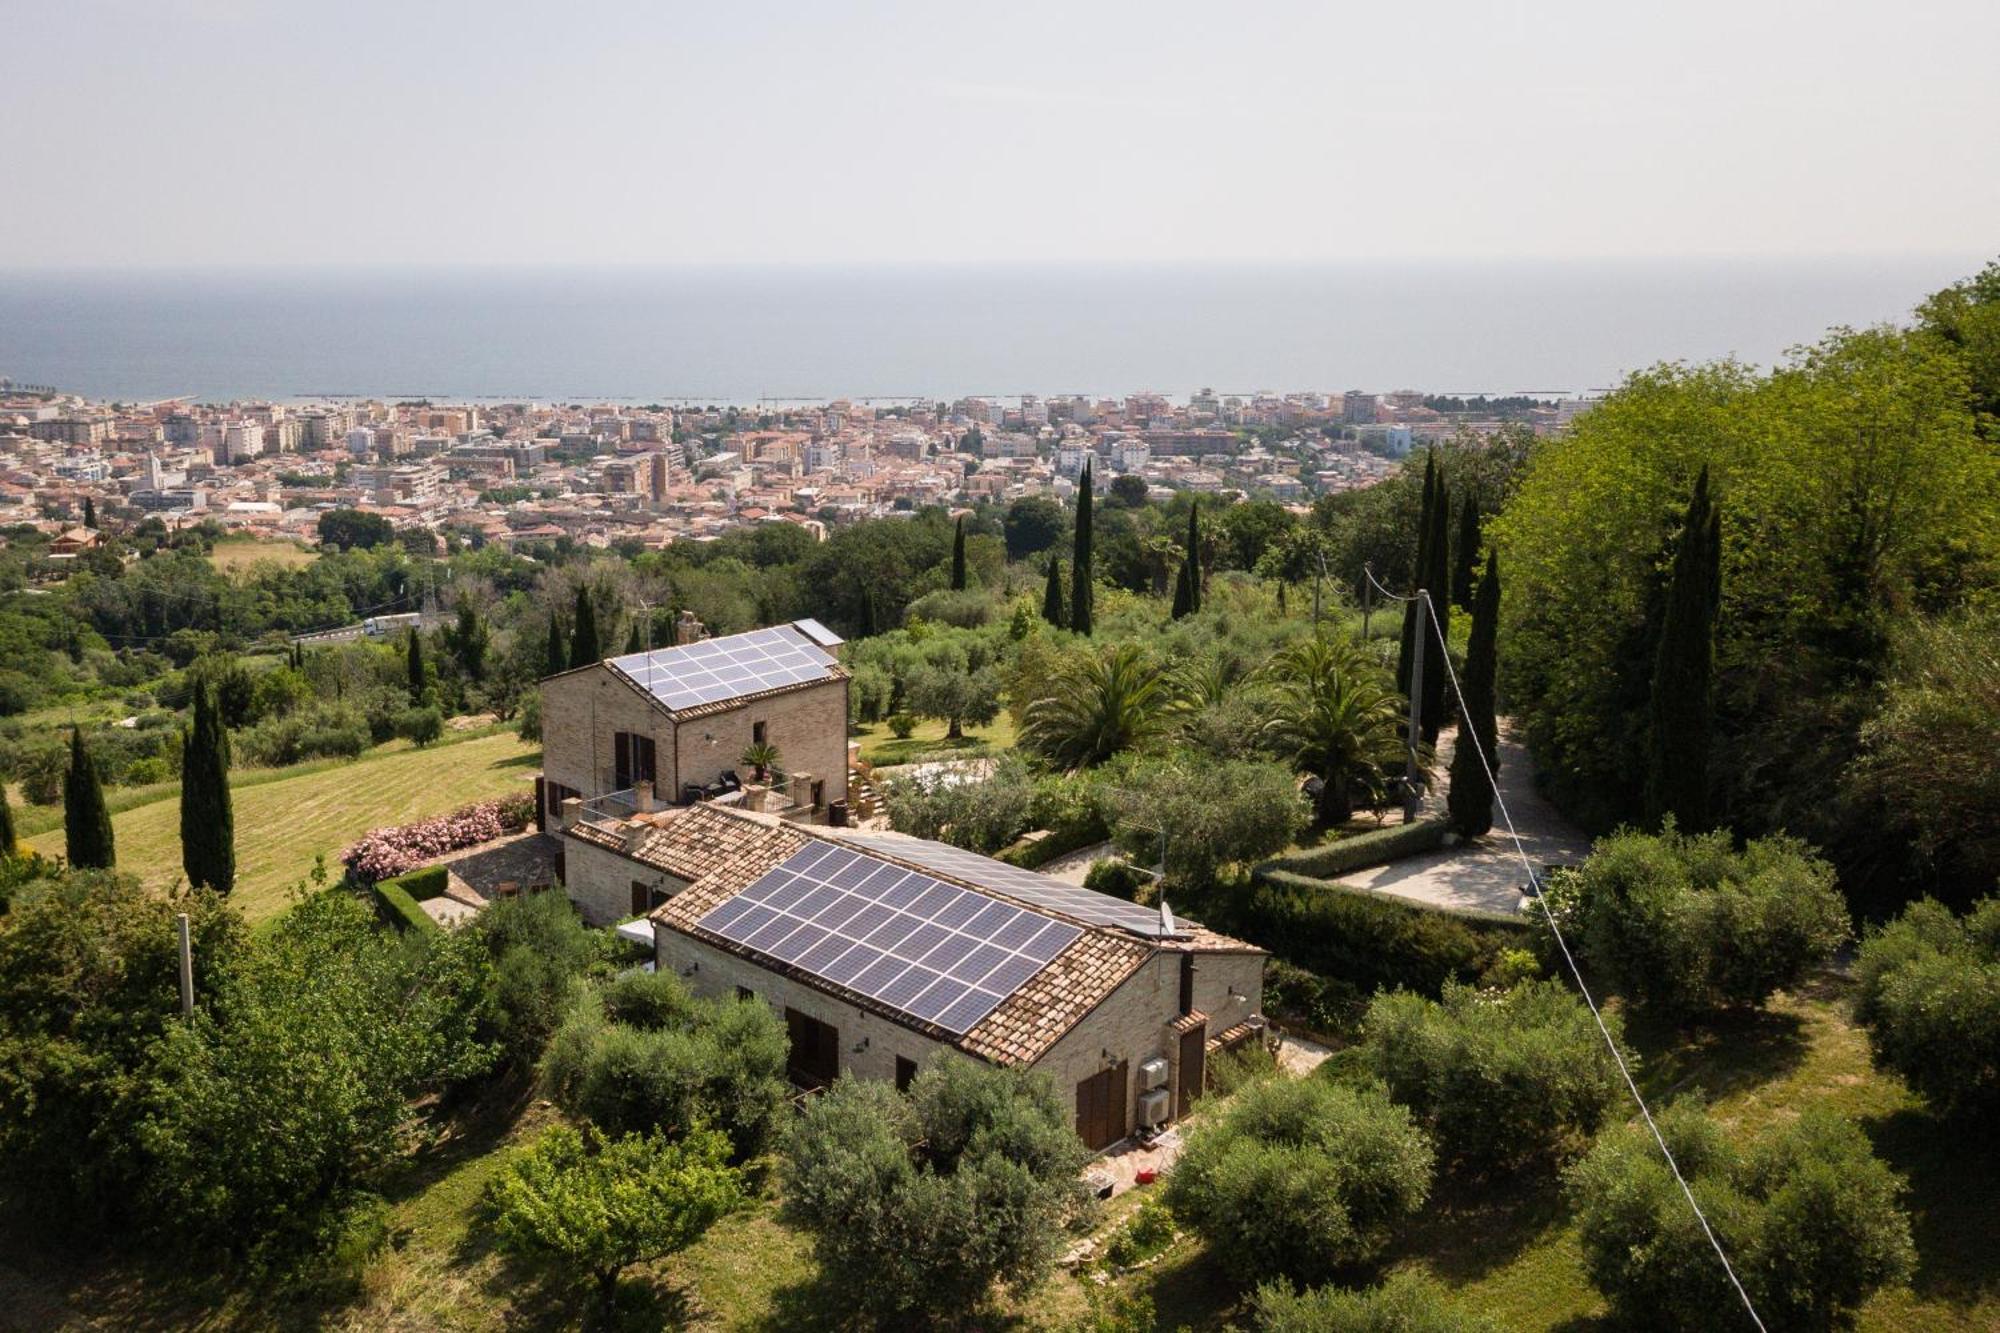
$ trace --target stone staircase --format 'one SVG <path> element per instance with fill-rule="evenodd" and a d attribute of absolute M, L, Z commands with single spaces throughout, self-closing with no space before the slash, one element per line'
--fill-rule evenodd
<path fill-rule="evenodd" d="M 850 823 L 860 825 L 879 818 L 885 814 L 885 807 L 881 797 L 873 783 L 871 770 L 863 766 L 850 769 L 847 797 Z"/>

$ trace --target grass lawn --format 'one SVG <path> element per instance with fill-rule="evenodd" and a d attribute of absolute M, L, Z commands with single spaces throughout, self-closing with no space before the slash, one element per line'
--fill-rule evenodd
<path fill-rule="evenodd" d="M 219 540 L 211 549 L 209 559 L 216 569 L 224 573 L 233 573 L 266 563 L 287 567 L 295 567 L 310 564 L 317 558 L 317 552 L 288 541 L 266 540 L 252 537 Z"/>
<path fill-rule="evenodd" d="M 235 900 L 253 924 L 285 907 L 287 888 L 308 876 L 317 853 L 326 853 L 331 869 L 337 852 L 372 828 L 415 820 L 482 799 L 528 791 L 540 751 L 507 729 L 417 750 L 397 741 L 355 760 L 319 761 L 287 769 L 242 771 L 233 783 L 238 866 Z M 110 792 L 120 867 L 162 887 L 181 874 L 178 784 Z M 56 856 L 64 849 L 59 809 L 23 811 L 21 823 L 26 842 L 37 851 Z"/>
<path fill-rule="evenodd" d="M 1004 710 L 986 727 L 966 726 L 960 740 L 946 739 L 947 726 L 943 721 L 921 719 L 908 739 L 896 738 L 886 722 L 862 724 L 851 733 L 851 738 L 860 740 L 860 757 L 872 766 L 880 767 L 898 765 L 929 757 L 973 758 L 1006 751 L 1015 745 L 1015 731 L 1011 716 Z"/>
<path fill-rule="evenodd" d="M 88 1315 L 115 1325 L 483 1330 L 584 1327 L 588 1292 L 550 1288 L 493 1252 L 480 1219 L 480 1199 L 504 1149 L 537 1133 L 555 1113 L 518 1081 L 494 1089 L 450 1122 L 449 1132 L 383 1184 L 390 1239 L 353 1282 L 337 1285 L 266 1287 L 76 1256 L 56 1246 L 0 1246 L 0 1328 L 46 1326 Z M 1701 1091 L 1726 1121 L 1751 1132 L 1820 1104 L 1857 1118 L 1888 1162 L 1907 1176 L 1921 1264 L 1912 1285 L 1880 1293 L 1861 1313 L 1861 1330 L 1967 1330 L 2000 1328 L 2000 1184 L 1995 1151 L 1935 1123 L 1900 1083 L 1871 1069 L 1863 1036 L 1848 1023 L 1845 986 L 1832 980 L 1806 994 L 1779 998 L 1769 1015 L 1687 1038 L 1634 1032 L 1649 1098 Z M 1605 1328 L 1603 1305 L 1590 1285 L 1557 1188 L 1544 1181 L 1477 1189 L 1445 1183 L 1391 1251 L 1385 1265 L 1426 1268 L 1508 1329 L 1580 1332 Z M 628 1270 L 615 1327 L 769 1331 L 836 1328 L 845 1311 L 843 1281 L 820 1276 L 806 1238 L 777 1220 L 770 1181 L 757 1171 L 758 1203 L 722 1223 L 682 1256 Z M 1118 1287 L 1152 1297 L 1161 1329 L 1215 1330 L 1248 1323 L 1242 1292 L 1184 1235 L 1152 1265 L 1114 1280 Z M 1029 1296 L 1006 1302 L 995 1328 L 1069 1329 L 1087 1314 L 1095 1275 L 1058 1273 Z M 1111 1204 L 1098 1226 L 1101 1235 L 1120 1223 L 1147 1193 L 1139 1190 Z"/>

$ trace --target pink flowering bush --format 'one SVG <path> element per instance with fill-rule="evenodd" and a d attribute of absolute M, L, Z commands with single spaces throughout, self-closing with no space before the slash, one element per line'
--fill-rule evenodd
<path fill-rule="evenodd" d="M 477 803 L 428 820 L 373 830 L 342 853 L 342 862 L 354 878 L 366 884 L 400 875 L 439 855 L 491 841 L 523 829 L 532 813 L 532 801 L 516 797 Z"/>

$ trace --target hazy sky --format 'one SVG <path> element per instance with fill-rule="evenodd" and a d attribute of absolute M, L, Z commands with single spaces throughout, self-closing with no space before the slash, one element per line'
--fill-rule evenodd
<path fill-rule="evenodd" d="M 2000 245 L 2000 2 L 1660 3 L 1134 3 L 677 3 L 169 0 L 2 0 L 0 266 L 266 264 L 1225 260 L 1862 253 L 1992 254 Z"/>

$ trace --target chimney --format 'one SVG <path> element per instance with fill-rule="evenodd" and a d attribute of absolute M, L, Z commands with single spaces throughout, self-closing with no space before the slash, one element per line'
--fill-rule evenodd
<path fill-rule="evenodd" d="M 677 617 L 674 627 L 674 643 L 678 646 L 694 643 L 706 637 L 705 628 L 690 610 L 682 610 Z"/>
<path fill-rule="evenodd" d="M 633 799 L 636 812 L 642 814 L 651 813 L 655 808 L 654 783 L 649 780 L 640 780 L 635 782 L 633 789 Z"/>

